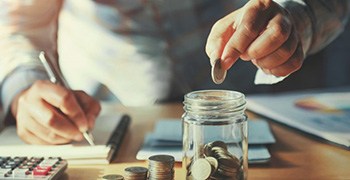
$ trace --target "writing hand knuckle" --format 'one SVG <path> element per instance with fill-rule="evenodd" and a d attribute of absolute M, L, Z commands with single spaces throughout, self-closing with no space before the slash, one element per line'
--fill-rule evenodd
<path fill-rule="evenodd" d="M 57 141 L 57 137 L 58 137 L 54 132 L 50 132 L 49 134 L 48 132 L 48 139 L 53 142 Z"/>
<path fill-rule="evenodd" d="M 97 102 L 96 101 L 97 111 L 97 115 L 101 110 L 101 105 Z"/>
<path fill-rule="evenodd" d="M 57 122 L 56 121 L 56 117 L 54 113 L 52 112 L 48 113 L 48 114 L 45 121 L 48 126 L 51 127 L 55 127 Z"/>
<path fill-rule="evenodd" d="M 68 91 L 65 91 L 62 95 L 60 101 L 60 103 L 61 105 L 65 105 L 70 101 L 73 96 L 72 92 Z"/>

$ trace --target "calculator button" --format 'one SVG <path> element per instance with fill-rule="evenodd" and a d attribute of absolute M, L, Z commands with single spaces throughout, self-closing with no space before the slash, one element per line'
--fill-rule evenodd
<path fill-rule="evenodd" d="M 44 176 L 48 175 L 48 170 L 34 169 L 33 171 L 33 175 L 36 176 Z"/>
<path fill-rule="evenodd" d="M 3 169 L 12 169 L 14 167 L 11 165 L 5 164 L 0 167 Z"/>
<path fill-rule="evenodd" d="M 29 169 L 30 167 L 26 165 L 21 165 L 17 167 L 20 169 Z"/>
<path fill-rule="evenodd" d="M 43 157 L 0 157 L 0 179 L 22 179 L 20 180 L 29 179 L 37 180 L 41 179 L 44 180 L 55 179 L 62 175 L 67 167 L 67 161 L 62 159 L 58 157 L 43 158 Z"/>
<path fill-rule="evenodd" d="M 45 160 L 40 163 L 39 166 L 43 167 L 47 166 L 51 166 L 55 165 L 58 161 L 57 159 L 48 159 L 50 160 Z"/>
<path fill-rule="evenodd" d="M 36 167 L 36 169 L 45 170 L 51 171 L 50 170 L 53 168 L 50 166 L 40 166 L 40 165 Z"/>
<path fill-rule="evenodd" d="M 7 174 L 10 170 L 8 169 L 0 169 L 0 177 L 4 177 L 6 173 Z"/>
<path fill-rule="evenodd" d="M 26 169 L 15 169 L 13 172 L 13 177 L 24 177 L 31 174 L 31 172 Z"/>

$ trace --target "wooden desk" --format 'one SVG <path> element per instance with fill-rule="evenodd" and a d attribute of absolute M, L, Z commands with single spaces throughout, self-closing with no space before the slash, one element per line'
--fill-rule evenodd
<path fill-rule="evenodd" d="M 324 179 L 350 179 L 350 151 L 336 146 L 327 144 L 320 140 L 306 134 L 282 125 L 270 121 L 271 128 L 278 142 L 268 147 L 272 157 L 271 163 L 260 165 L 249 165 L 248 179 L 315 179 L 319 180 Z M 63 179 L 81 180 L 98 179 L 107 174 L 119 174 L 123 175 L 123 172 L 126 167 L 137 165 L 147 167 L 148 165 L 146 161 L 138 161 L 135 157 L 138 150 L 142 144 L 144 135 L 148 132 L 152 131 L 155 121 L 161 118 L 180 118 L 183 112 L 182 108 L 182 104 L 169 104 L 161 106 L 128 108 L 112 106 L 104 106 L 109 111 L 124 112 L 130 114 L 132 118 L 132 122 L 129 130 L 123 142 L 123 146 L 118 154 L 114 163 L 109 165 L 81 166 L 69 166 Z M 175 173 L 176 179 L 183 179 L 184 175 L 180 163 L 176 165 Z M 249 118 L 254 118 L 253 114 L 248 113 Z"/>

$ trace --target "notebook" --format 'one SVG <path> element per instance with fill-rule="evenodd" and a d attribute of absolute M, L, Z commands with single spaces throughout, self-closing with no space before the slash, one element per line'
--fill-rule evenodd
<path fill-rule="evenodd" d="M 146 135 L 143 146 L 137 153 L 136 158 L 140 160 L 144 160 L 153 155 L 160 154 L 169 154 L 175 157 L 175 161 L 182 162 L 182 124 L 180 119 L 164 119 L 158 121 L 155 126 L 153 132 Z M 270 160 L 271 156 L 266 146 L 268 144 L 272 144 L 276 142 L 271 130 L 267 122 L 263 120 L 255 120 L 253 121 L 249 121 L 248 126 L 248 140 L 249 138 L 248 159 L 249 163 L 264 163 Z M 217 140 L 216 136 L 211 138 L 213 141 Z"/>
<path fill-rule="evenodd" d="M 90 146 L 87 141 L 75 142 L 70 143 L 72 144 L 60 145 L 31 145 L 25 144 L 17 135 L 15 126 L 6 127 L 0 134 L 0 156 L 27 156 L 50 157 L 61 157 L 67 160 L 69 164 L 107 164 L 110 162 L 106 159 L 111 150 L 110 146 L 106 146 L 107 143 L 112 134 L 121 121 L 123 115 L 119 114 L 106 114 L 104 115 L 100 115 L 95 122 L 95 126 L 92 132 L 95 139 L 95 146 Z"/>
<path fill-rule="evenodd" d="M 350 87 L 345 87 L 340 89 L 336 89 L 304 91 L 264 95 L 252 95 L 247 97 L 247 108 L 252 111 L 261 115 L 269 118 L 297 129 L 324 139 L 336 144 L 350 148 Z"/>

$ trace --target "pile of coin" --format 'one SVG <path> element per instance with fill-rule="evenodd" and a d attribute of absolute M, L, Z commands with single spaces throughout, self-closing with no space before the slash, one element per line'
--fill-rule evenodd
<path fill-rule="evenodd" d="M 208 179 L 223 179 L 238 180 L 243 179 L 242 161 L 228 151 L 227 146 L 224 142 L 220 141 L 216 141 L 205 144 L 203 148 L 203 155 L 205 156 L 192 160 L 188 168 L 188 176 L 192 176 L 194 180 L 195 179 L 199 179 L 203 180 Z"/>
<path fill-rule="evenodd" d="M 147 178 L 148 173 L 148 169 L 144 167 L 134 166 L 136 167 L 129 167 L 124 170 L 124 178 L 127 180 L 146 180 Z"/>
<path fill-rule="evenodd" d="M 175 160 L 173 156 L 167 155 L 155 155 L 150 157 L 149 158 L 149 180 L 173 180 L 174 178 L 174 164 Z"/>

